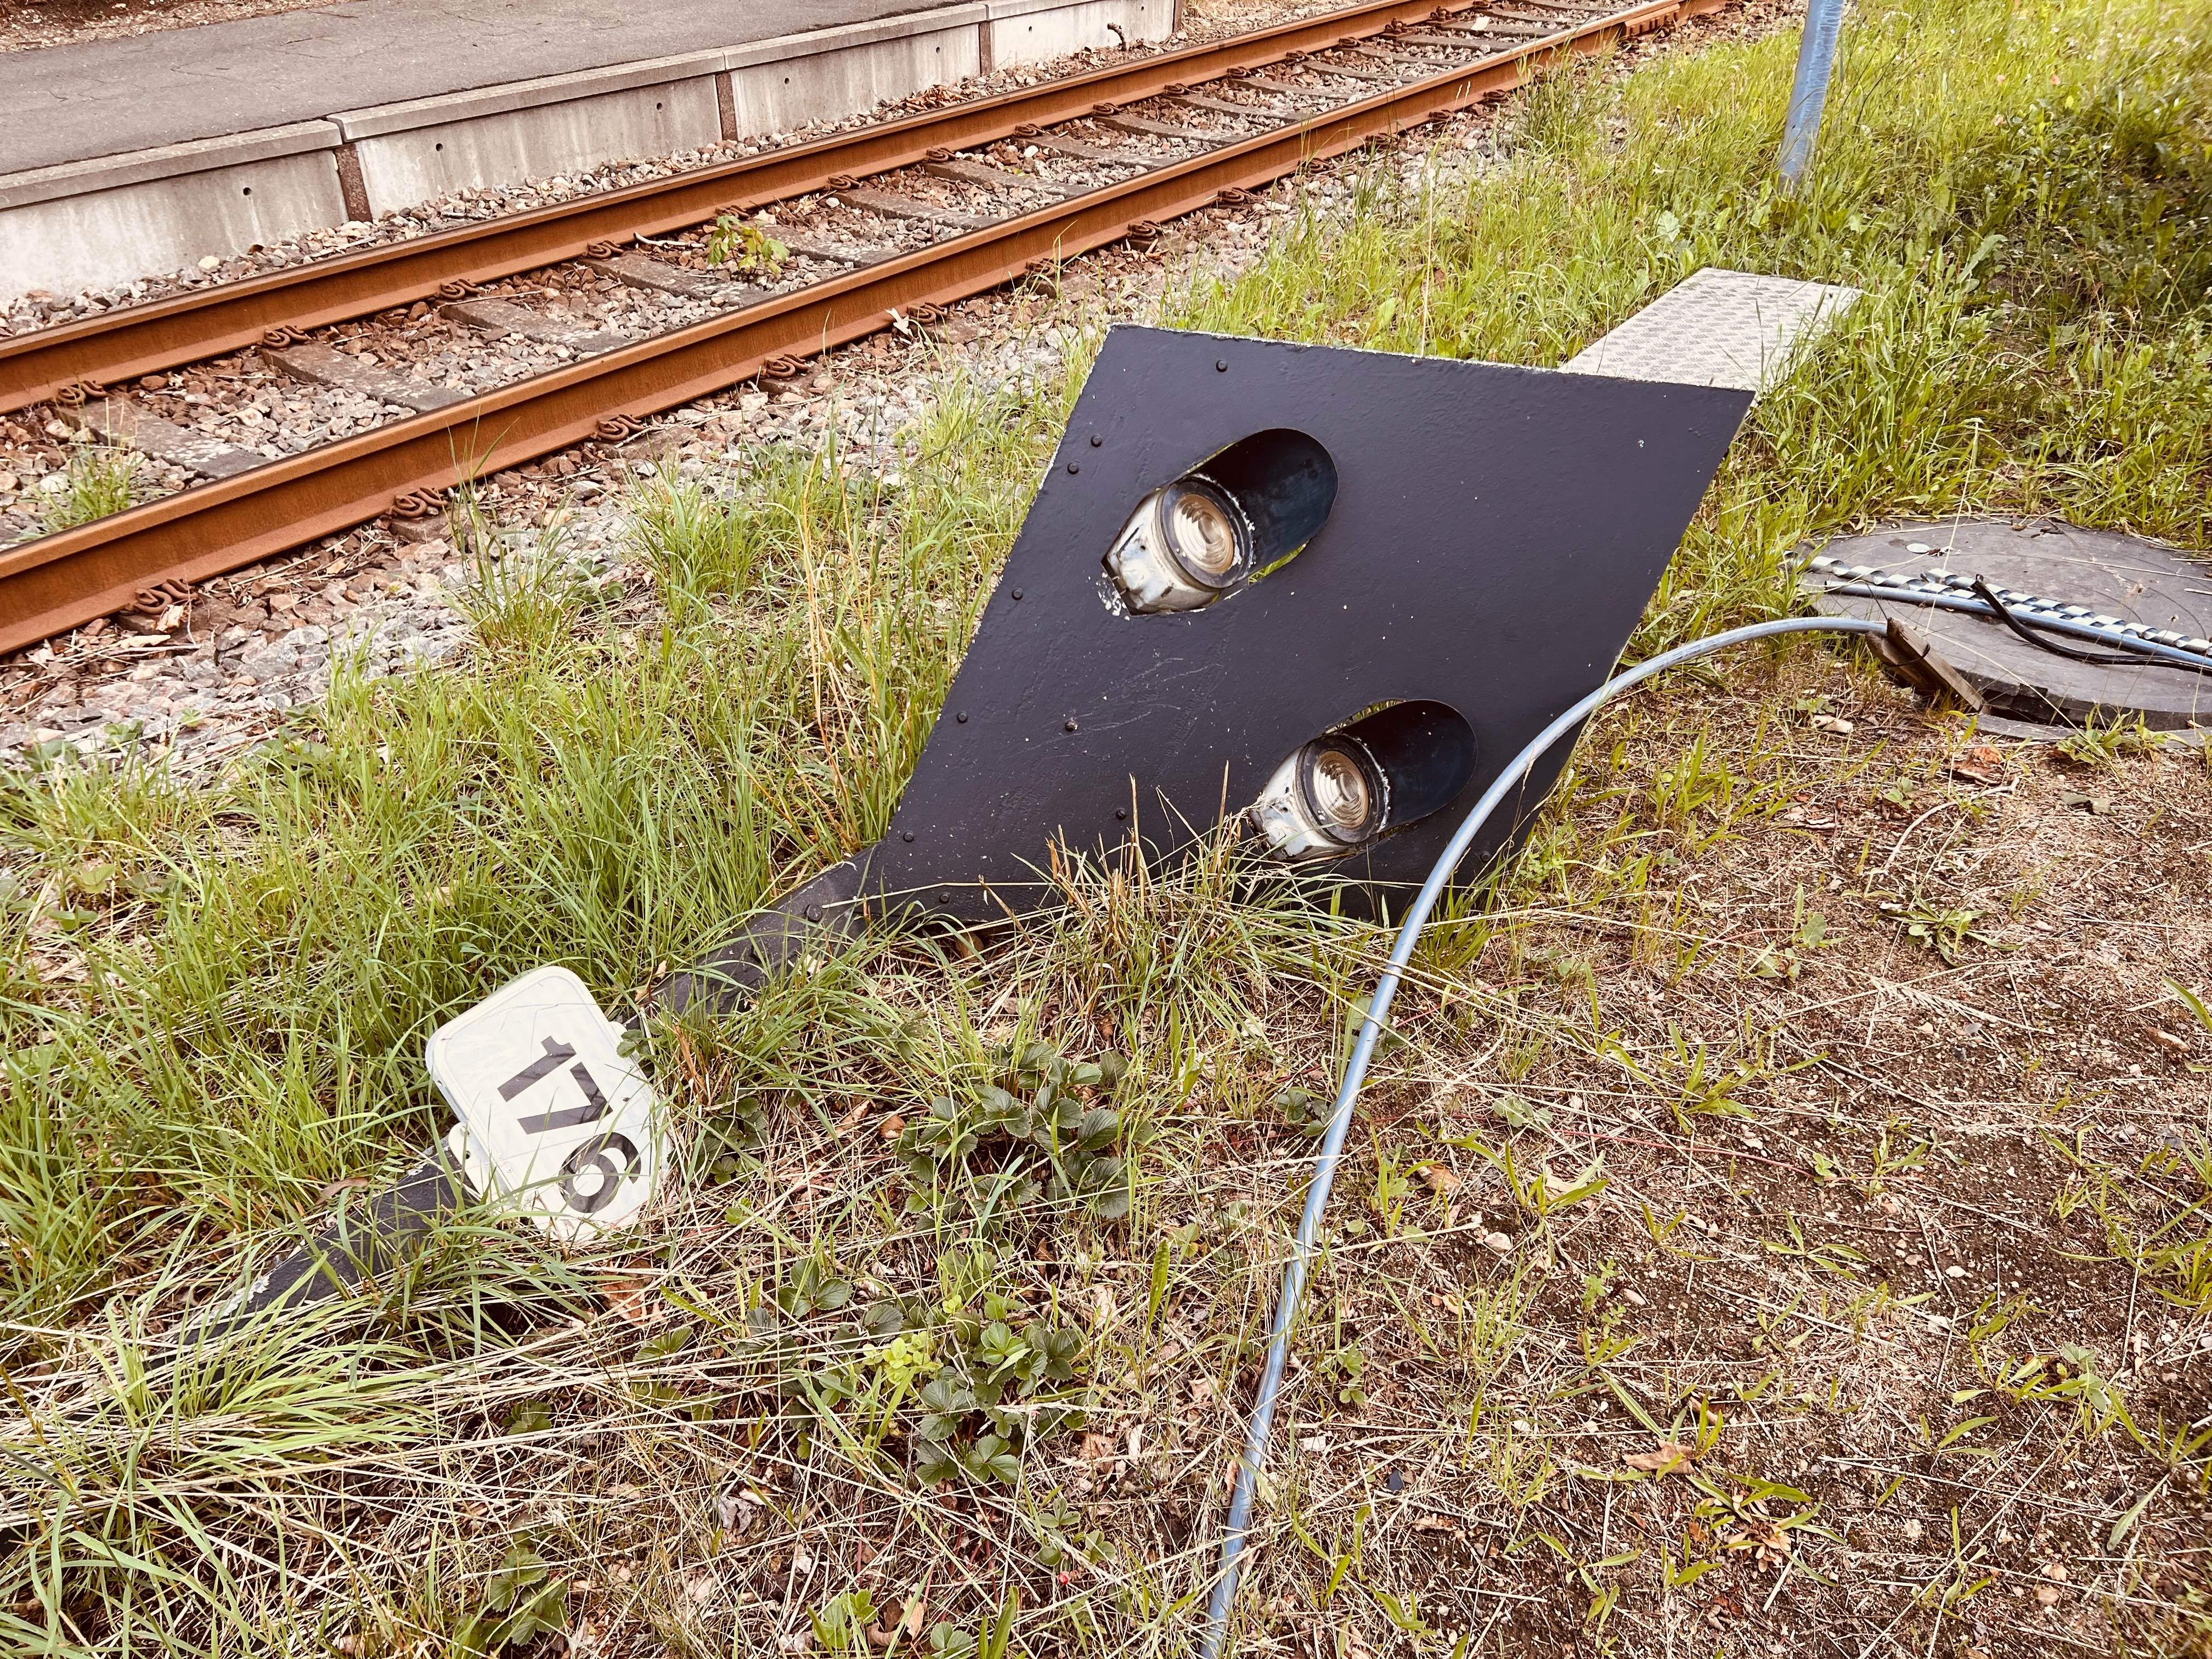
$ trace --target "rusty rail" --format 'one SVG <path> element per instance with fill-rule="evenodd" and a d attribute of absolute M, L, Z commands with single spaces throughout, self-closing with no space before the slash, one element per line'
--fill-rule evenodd
<path fill-rule="evenodd" d="M 1647 3 L 1139 174 L 1135 178 L 494 391 L 0 552 L 0 651 L 14 649 L 118 608 L 157 579 L 202 580 L 388 513 L 397 501 L 622 430 L 630 421 L 720 390 L 756 374 L 770 358 L 825 350 L 887 326 L 890 311 L 948 303 L 999 285 L 1040 260 L 1064 259 L 1120 239 L 1138 222 L 1162 222 L 1211 204 L 1223 190 L 1249 188 L 1520 85 L 1550 62 L 1719 8 L 1723 0 L 1648 0 Z M 66 331 L 90 354 L 107 331 L 135 334 L 137 358 L 114 357 L 111 375 L 258 341 L 264 327 L 327 321 L 383 308 L 460 276 L 479 281 L 582 253 L 626 213 L 629 236 L 703 221 L 744 177 L 750 197 L 804 192 L 838 173 L 885 170 L 939 147 L 971 146 L 1041 121 L 1037 100 L 1027 93 L 793 151 L 418 244 L 409 244 L 174 302 Z M 1386 3 L 1147 61 L 1140 74 L 1160 85 L 1280 59 L 1290 52 L 1335 45 L 1351 16 L 1373 27 L 1435 15 L 1430 0 Z M 1129 100 L 1133 68 L 1037 88 L 1062 121 L 1089 114 L 1109 80 Z M 39 349 L 36 335 L 19 344 L 18 361 Z"/>

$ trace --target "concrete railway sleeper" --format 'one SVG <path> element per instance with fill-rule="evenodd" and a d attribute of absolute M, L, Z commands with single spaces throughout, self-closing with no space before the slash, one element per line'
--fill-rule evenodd
<path fill-rule="evenodd" d="M 390 513 L 416 509 L 455 483 L 627 431 L 642 418 L 963 299 L 1512 88 L 1552 62 L 1719 8 L 1723 0 L 1657 0 L 1612 11 L 1532 0 L 1492 7 L 1386 1 L 561 207 L 292 270 L 0 343 L 0 407 L 87 430 L 163 466 L 170 494 L 74 528 L 0 548 L 0 650 L 14 649 L 123 606 L 156 582 L 200 580 Z M 246 347 L 221 372 L 162 373 Z M 711 261 L 709 239 L 737 247 L 739 258 Z"/>

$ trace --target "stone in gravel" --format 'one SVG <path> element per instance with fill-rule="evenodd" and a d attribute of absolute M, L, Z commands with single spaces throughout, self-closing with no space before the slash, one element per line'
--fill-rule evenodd
<path fill-rule="evenodd" d="M 407 665 L 434 665 L 448 659 L 459 650 L 463 641 L 458 635 L 450 633 L 441 636 L 421 635 L 404 639 L 399 642 L 396 660 Z"/>
<path fill-rule="evenodd" d="M 309 341 L 283 350 L 266 350 L 262 355 L 264 361 L 279 372 L 300 380 L 353 392 L 422 413 L 463 400 L 466 393 L 413 380 L 386 367 L 362 363 L 356 357 Z"/>
<path fill-rule="evenodd" d="M 230 446 L 216 437 L 162 420 L 122 396 L 91 400 L 64 416 L 81 429 L 212 479 L 230 477 L 260 465 L 260 458 L 253 453 Z"/>
<path fill-rule="evenodd" d="M 265 681 L 295 670 L 301 665 L 300 654 L 296 649 L 279 641 L 244 652 L 239 658 L 236 665 L 240 672 L 259 681 Z"/>
<path fill-rule="evenodd" d="M 1503 1232 L 1492 1232 L 1485 1236 L 1484 1242 L 1487 1248 L 1501 1255 L 1510 1254 L 1514 1247 L 1514 1241 L 1510 1236 Z"/>

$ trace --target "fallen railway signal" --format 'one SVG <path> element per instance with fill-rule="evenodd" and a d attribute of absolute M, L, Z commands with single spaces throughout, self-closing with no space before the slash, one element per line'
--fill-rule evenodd
<path fill-rule="evenodd" d="M 1747 392 L 1120 326 L 1110 330 L 884 841 L 866 859 L 869 894 L 974 922 L 1030 908 L 1050 895 L 1053 852 L 1109 859 L 1133 843 L 1154 861 L 1249 805 L 1277 859 L 1381 887 L 1417 881 L 1449 832 L 1451 804 L 1470 799 L 1553 713 L 1596 683 L 1623 648 L 1751 400 Z M 1540 801 L 1557 761 L 1535 778 L 1524 805 Z"/>

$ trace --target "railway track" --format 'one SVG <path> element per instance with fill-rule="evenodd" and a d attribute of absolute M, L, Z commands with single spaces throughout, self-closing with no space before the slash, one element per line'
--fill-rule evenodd
<path fill-rule="evenodd" d="M 631 431 L 643 417 L 753 378 L 796 375 L 802 358 L 1158 225 L 1524 83 L 1550 64 L 1718 9 L 1724 0 L 1506 0 L 1498 6 L 1383 0 L 506 219 L 293 269 L 0 342 L 0 415 L 75 428 L 139 453 L 168 493 L 88 524 L 0 547 L 0 651 L 13 650 L 125 606 L 159 583 L 199 581 L 383 515 L 426 516 L 453 483 Z"/>

